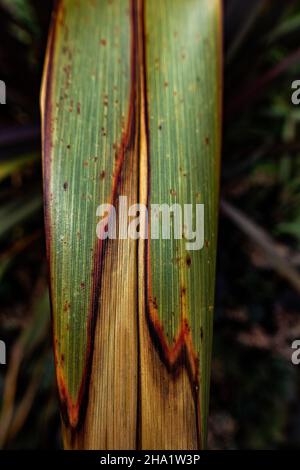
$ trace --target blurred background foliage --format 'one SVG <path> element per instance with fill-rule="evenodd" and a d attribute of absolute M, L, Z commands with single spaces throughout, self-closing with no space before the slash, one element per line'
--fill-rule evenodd
<path fill-rule="evenodd" d="M 220 222 L 209 444 L 212 449 L 300 448 L 300 368 L 291 364 L 292 341 L 300 336 L 300 278 L 299 274 L 300 254 L 300 108 L 291 104 L 291 82 L 300 78 L 300 6 L 298 1 L 266 0 L 224 0 L 225 53 L 224 60 L 224 125 Z M 0 448 L 57 448 L 61 446 L 58 409 L 51 346 L 50 319 L 43 228 L 39 99 L 41 75 L 52 5 L 51 0 L 0 0 L 0 78 L 7 84 L 7 104 L 0 107 L 0 338 L 7 343 L 8 364 L 0 367 Z"/>

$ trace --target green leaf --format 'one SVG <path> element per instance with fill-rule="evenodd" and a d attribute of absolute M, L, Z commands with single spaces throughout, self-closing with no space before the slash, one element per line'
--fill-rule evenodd
<path fill-rule="evenodd" d="M 0 182 L 9 176 L 13 175 L 15 172 L 19 172 L 23 170 L 26 166 L 32 163 L 37 160 L 38 155 L 36 154 L 25 154 L 27 155 L 20 156 L 13 158 L 5 160 L 0 161 Z"/>
<path fill-rule="evenodd" d="M 17 199 L 4 205 L 0 209 L 0 218 L 1 222 L 0 231 L 0 237 L 2 237 L 10 230 L 38 211 L 42 206 L 42 198 L 38 195 L 34 195 L 33 197 L 21 200 L 22 199 Z"/>
<path fill-rule="evenodd" d="M 172 368 L 185 346 L 193 387 L 200 390 L 200 401 L 197 406 L 201 408 L 200 425 L 204 440 L 207 419 L 214 293 L 214 283 L 217 228 L 220 140 L 220 111 L 221 81 L 220 64 L 221 60 L 219 2 L 166 0 L 158 4 L 154 1 L 146 1 L 146 71 L 149 126 L 149 203 L 160 204 L 179 204 L 182 209 L 186 203 L 193 206 L 193 230 L 196 230 L 195 209 L 197 204 L 204 204 L 204 246 L 199 249 L 187 250 L 187 240 L 151 240 L 149 246 L 150 270 L 149 275 L 152 285 L 149 289 L 149 310 L 154 313 L 153 325 L 157 315 L 164 332 L 164 360 Z"/>
<path fill-rule="evenodd" d="M 83 391 L 86 383 L 94 332 L 94 325 L 99 305 L 102 246 L 96 235 L 96 210 L 99 204 L 112 201 L 113 187 L 118 177 L 118 166 L 123 155 L 117 156 L 125 128 L 130 96 L 130 22 L 127 2 L 117 1 L 111 3 L 104 1 L 90 3 L 67 0 L 59 4 L 50 42 L 44 109 L 45 130 L 44 139 L 44 174 L 46 206 L 46 229 L 48 233 L 48 253 L 50 264 L 55 356 L 60 394 L 62 400 L 66 405 L 70 423 L 75 426 L 78 422 Z"/>
<path fill-rule="evenodd" d="M 89 2 L 65 0 L 59 3 L 54 17 L 49 40 L 42 99 L 43 131 L 43 164 L 47 245 L 50 273 L 54 344 L 57 379 L 65 427 L 65 447 L 94 448 L 198 448 L 206 444 L 215 270 L 221 122 L 221 21 L 219 0 L 146 0 L 97 0 Z M 130 203 L 159 204 L 205 204 L 205 240 L 202 250 L 186 251 L 186 240 L 152 240 L 100 241 L 96 235 L 98 204 L 112 203 L 119 214 L 118 195 L 128 195 Z"/>

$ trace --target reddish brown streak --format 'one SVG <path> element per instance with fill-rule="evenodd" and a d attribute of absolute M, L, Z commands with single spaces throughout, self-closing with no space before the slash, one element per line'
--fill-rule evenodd
<path fill-rule="evenodd" d="M 105 254 L 105 240 L 97 239 L 94 256 L 93 279 L 91 294 L 91 302 L 88 317 L 87 340 L 87 348 L 84 373 L 80 387 L 77 402 L 75 408 L 68 400 L 68 411 L 69 423 L 72 428 L 76 428 L 80 423 L 85 413 L 88 397 L 88 392 L 91 372 L 94 344 L 95 329 L 97 316 L 99 309 L 102 276 L 103 272 L 103 262 Z M 114 205 L 116 199 L 126 152 L 132 147 L 134 139 L 136 102 L 136 56 L 135 52 L 136 42 L 136 34 L 135 7 L 134 0 L 131 1 L 131 84 L 127 120 L 127 128 L 123 134 L 121 143 L 117 151 L 116 166 L 113 177 L 111 200 L 110 204 Z M 67 400 L 71 397 L 66 397 Z"/>
<path fill-rule="evenodd" d="M 165 336 L 162 324 L 159 319 L 156 306 L 152 299 L 150 252 L 149 236 L 146 243 L 145 272 L 146 316 L 151 337 L 161 359 L 169 372 L 175 376 L 181 366 L 185 365 L 188 371 L 192 387 L 197 413 L 197 422 L 198 430 L 200 425 L 199 414 L 198 387 L 199 367 L 197 354 L 194 349 L 191 332 L 184 307 L 186 293 L 183 287 L 181 291 L 181 323 L 174 344 L 170 346 Z M 93 277 L 91 292 L 91 301 L 88 314 L 87 327 L 87 347 L 84 371 L 77 399 L 73 401 L 65 382 L 65 378 L 58 359 L 59 355 L 57 342 L 54 338 L 54 346 L 57 380 L 61 402 L 62 414 L 66 425 L 75 431 L 81 424 L 86 410 L 93 355 L 95 329 L 97 317 L 100 305 L 101 282 L 105 252 L 105 242 L 97 240 L 94 254 Z M 126 152 L 130 149 L 133 144 L 136 127 L 137 79 L 137 62 L 138 27 L 142 30 L 142 39 L 144 70 L 145 66 L 145 33 L 143 5 L 138 18 L 137 13 L 137 0 L 131 0 L 131 86 L 127 119 L 127 126 L 117 151 L 116 166 L 113 177 L 111 197 L 112 206 L 116 199 Z M 51 154 L 51 123 L 52 61 L 56 28 L 55 18 L 62 6 L 61 0 L 54 16 L 49 45 L 49 61 L 47 71 L 45 106 L 44 149 L 45 162 L 44 171 L 45 221 L 47 240 L 47 254 L 49 262 L 51 258 L 51 239 L 49 209 L 48 205 L 51 197 L 49 190 Z M 150 159 L 148 113 L 147 97 L 145 92 L 145 109 L 143 110 L 147 133 L 148 173 L 148 204 L 150 196 Z M 144 90 L 146 90 L 146 73 L 143 74 Z M 51 272 L 50 274 L 50 290 L 51 286 Z"/>
<path fill-rule="evenodd" d="M 149 326 L 156 335 L 156 344 L 160 351 L 163 360 L 169 371 L 174 371 L 185 348 L 188 353 L 188 359 L 193 381 L 196 385 L 198 378 L 198 359 L 193 347 L 191 333 L 187 318 L 185 305 L 186 301 L 186 288 L 182 285 L 180 294 L 181 306 L 181 324 L 173 346 L 170 346 L 165 336 L 162 325 L 158 317 L 156 301 L 153 297 L 152 293 L 151 274 L 150 251 L 150 223 L 148 229 L 148 235 L 146 243 L 145 269 L 146 275 L 146 289 L 147 309 Z M 139 13 L 139 20 L 140 36 L 143 50 L 141 55 L 142 57 L 144 74 L 142 78 L 143 82 L 142 89 L 142 93 L 144 93 L 144 109 L 142 110 L 144 117 L 146 133 L 147 149 L 147 158 L 148 162 L 147 169 L 147 186 L 148 190 L 147 201 L 149 207 L 150 193 L 150 150 L 149 127 L 147 93 L 146 72 L 146 40 L 144 14 L 144 1 L 141 0 L 141 7 Z"/>
<path fill-rule="evenodd" d="M 181 314 L 181 322 L 173 345 L 171 346 L 166 338 L 162 324 L 158 316 L 158 307 L 152 293 L 151 272 L 150 242 L 151 238 L 150 233 L 150 223 L 148 226 L 148 237 L 145 243 L 145 311 L 150 335 L 154 345 L 161 359 L 168 371 L 176 377 L 181 367 L 186 367 L 190 381 L 195 405 L 197 433 L 198 439 L 198 446 L 200 449 L 201 429 L 199 393 L 199 361 L 198 356 L 194 348 L 191 330 L 187 319 L 186 298 L 186 286 L 181 286 L 180 294 Z M 139 13 L 139 24 L 141 35 L 143 68 L 142 87 L 142 92 L 144 95 L 144 109 L 140 112 L 143 112 L 146 133 L 147 151 L 147 205 L 149 208 L 150 195 L 151 191 L 150 178 L 151 163 L 149 129 L 149 107 L 147 97 L 146 54 L 146 36 L 145 23 L 144 0 L 141 0 L 141 7 Z"/>
<path fill-rule="evenodd" d="M 76 402 L 70 396 L 63 372 L 59 364 L 58 342 L 55 337 L 53 341 L 56 369 L 57 383 L 60 397 L 62 414 L 65 424 L 75 430 L 81 425 L 86 409 L 93 356 L 95 327 L 99 308 L 101 288 L 101 281 L 103 270 L 103 261 L 105 254 L 105 243 L 99 238 L 96 243 L 94 255 L 93 278 L 91 293 L 91 301 L 88 314 L 87 327 L 87 346 L 84 370 Z M 52 62 L 58 14 L 63 10 L 63 1 L 59 0 L 56 4 L 51 30 L 48 53 L 49 61 L 46 73 L 45 120 L 44 143 L 45 169 L 44 167 L 45 222 L 47 238 L 48 265 L 51 266 L 50 259 L 51 239 L 49 205 L 50 197 L 49 190 L 52 140 L 51 139 L 51 121 L 52 111 L 51 107 L 52 79 Z M 136 14 L 135 1 L 131 0 L 131 84 L 127 120 L 127 127 L 123 133 L 121 142 L 116 153 L 116 167 L 114 172 L 111 199 L 112 206 L 117 196 L 119 184 L 126 152 L 131 148 L 134 140 L 135 128 L 136 96 L 136 55 L 135 51 L 136 43 Z M 50 273 L 50 287 L 52 285 Z"/>

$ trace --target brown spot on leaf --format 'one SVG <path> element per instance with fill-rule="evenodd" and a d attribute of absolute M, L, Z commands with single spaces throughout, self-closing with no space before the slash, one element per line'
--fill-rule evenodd
<path fill-rule="evenodd" d="M 68 188 L 68 182 L 64 182 L 63 187 L 66 192 Z"/>
<path fill-rule="evenodd" d="M 192 262 L 190 255 L 187 255 L 186 258 L 186 264 L 189 268 L 191 266 Z"/>
<path fill-rule="evenodd" d="M 63 311 L 65 312 L 69 311 L 69 310 L 71 306 L 70 302 L 66 301 L 64 304 Z"/>
<path fill-rule="evenodd" d="M 179 168 L 181 169 L 179 169 L 182 176 L 185 176 L 183 177 L 187 176 L 187 174 L 185 170 L 181 167 Z"/>

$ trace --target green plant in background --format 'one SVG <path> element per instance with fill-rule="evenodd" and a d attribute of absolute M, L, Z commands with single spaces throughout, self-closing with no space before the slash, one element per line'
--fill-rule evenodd
<path fill-rule="evenodd" d="M 298 239 L 291 233 L 283 232 L 285 225 L 297 219 L 299 212 L 299 111 L 291 102 L 291 84 L 300 74 L 299 25 L 299 6 L 297 2 L 243 1 L 231 0 L 226 3 L 226 27 L 225 82 L 223 168 L 221 189 L 223 200 L 220 224 L 217 312 L 216 316 L 212 389 L 211 447 L 256 448 L 277 448 L 281 446 L 299 446 L 299 372 L 291 362 L 291 342 L 299 336 L 299 296 Z M 232 261 L 232 252 L 239 255 Z"/>
<path fill-rule="evenodd" d="M 40 81 L 50 9 L 51 2 L 12 2 L 0 1 L 0 48 L 1 78 L 7 85 L 7 104 L 0 107 L 0 338 L 6 342 L 7 356 L 7 365 L 0 368 L 0 448 L 32 448 L 57 446 L 58 407 L 53 377 L 54 371 L 50 335 L 50 316 L 44 248 L 40 156 L 40 138 L 38 105 Z"/>

